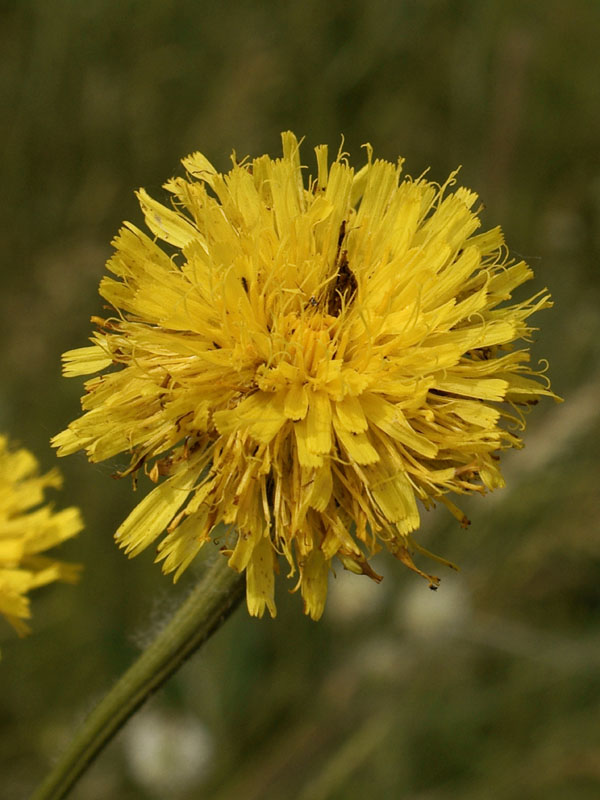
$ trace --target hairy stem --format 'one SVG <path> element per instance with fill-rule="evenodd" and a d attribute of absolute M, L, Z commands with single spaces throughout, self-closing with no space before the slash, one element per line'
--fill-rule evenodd
<path fill-rule="evenodd" d="M 239 604 L 244 595 L 245 578 L 227 566 L 226 560 L 220 555 L 209 568 L 168 624 L 132 666 L 127 670 L 85 721 L 49 775 L 33 794 L 30 800 L 58 800 L 64 797 L 97 756 L 129 718 L 225 621 Z"/>

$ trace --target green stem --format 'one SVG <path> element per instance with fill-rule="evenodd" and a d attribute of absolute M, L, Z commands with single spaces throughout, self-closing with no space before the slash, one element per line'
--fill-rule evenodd
<path fill-rule="evenodd" d="M 127 720 L 184 662 L 213 633 L 221 626 L 242 600 L 244 593 L 245 578 L 229 568 L 224 557 L 219 556 L 184 602 L 166 627 L 119 680 L 89 716 L 47 778 L 32 795 L 31 800 L 58 800 L 64 797 L 95 758 Z"/>

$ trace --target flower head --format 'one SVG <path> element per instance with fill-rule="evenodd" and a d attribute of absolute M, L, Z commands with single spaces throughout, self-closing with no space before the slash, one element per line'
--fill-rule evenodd
<path fill-rule="evenodd" d="M 78 533 L 83 527 L 79 511 L 73 507 L 55 512 L 50 504 L 43 505 L 45 488 L 59 488 L 62 482 L 60 473 L 55 469 L 43 475 L 39 475 L 39 465 L 34 456 L 26 449 L 10 449 L 7 437 L 0 435 L 0 611 L 21 636 L 29 631 L 26 620 L 31 616 L 28 595 L 30 590 L 57 580 L 76 583 L 80 569 L 79 565 L 65 563 L 40 554 Z"/>
<path fill-rule="evenodd" d="M 500 450 L 522 445 L 517 430 L 525 426 L 517 409 L 552 393 L 540 372 L 531 371 L 527 349 L 514 349 L 514 341 L 529 338 L 528 316 L 551 303 L 545 290 L 524 301 L 509 303 L 513 290 L 533 275 L 528 265 L 509 259 L 499 227 L 481 233 L 475 192 L 455 186 L 454 173 L 444 185 L 401 177 L 402 164 L 373 159 L 368 145 L 366 164 L 356 172 L 342 152 L 329 164 L 327 146 L 316 147 L 316 177 L 309 178 L 301 164 L 297 138 L 283 133 L 283 158 L 236 162 L 222 175 L 198 152 L 182 160 L 188 176 L 165 183 L 174 200 L 169 208 L 140 190 L 137 196 L 153 239 L 128 222 L 119 233 L 99 292 L 117 312 L 112 318 L 92 318 L 98 327 L 89 346 L 65 353 L 65 375 L 101 373 L 87 382 L 82 415 L 53 440 L 62 456 L 84 448 L 92 462 L 130 452 L 132 473 L 143 467 L 157 486 L 143 499 L 117 531 L 116 540 L 133 556 L 164 534 L 157 551 L 165 572 L 182 573 L 221 522 L 227 527 L 224 549 L 234 570 L 246 571 L 248 608 L 252 614 L 275 613 L 274 574 L 280 556 L 287 561 L 303 597 L 305 611 L 316 619 L 323 611 L 331 562 L 378 580 L 367 559 L 383 545 L 435 587 L 439 579 L 416 568 L 410 553 L 422 550 L 412 535 L 419 525 L 418 500 L 427 508 L 439 499 L 462 521 L 466 521 L 447 494 L 482 492 L 504 485 L 497 458 Z"/>

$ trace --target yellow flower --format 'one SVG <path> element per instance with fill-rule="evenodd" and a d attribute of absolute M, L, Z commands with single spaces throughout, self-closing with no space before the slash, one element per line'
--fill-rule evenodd
<path fill-rule="evenodd" d="M 34 456 L 26 449 L 10 449 L 7 437 L 0 435 L 0 611 L 21 636 L 28 633 L 29 628 L 25 620 L 31 617 L 27 594 L 30 590 L 57 580 L 75 583 L 81 568 L 77 565 L 64 563 L 39 554 L 78 533 L 83 527 L 79 511 L 73 507 L 55 512 L 50 504 L 42 506 L 45 488 L 59 488 L 62 482 L 60 473 L 55 469 L 43 475 L 39 475 L 39 465 Z"/>
<path fill-rule="evenodd" d="M 99 292 L 118 312 L 108 319 L 92 318 L 98 327 L 90 345 L 64 354 L 66 376 L 101 372 L 87 382 L 82 415 L 52 441 L 63 456 L 84 448 L 93 462 L 127 451 L 132 457 L 128 474 L 143 468 L 158 486 L 143 499 L 117 531 L 116 539 L 133 556 L 164 534 L 156 558 L 177 578 L 222 523 L 227 527 L 224 548 L 233 569 L 246 572 L 248 608 L 253 615 L 275 614 L 274 578 L 279 556 L 284 556 L 302 594 L 305 612 L 317 620 L 323 612 L 329 572 L 337 560 L 346 568 L 379 580 L 366 559 L 383 545 L 414 570 L 411 552 L 423 550 L 411 535 L 419 526 L 418 500 L 427 508 L 439 499 L 463 522 L 467 521 L 446 494 L 482 492 L 504 485 L 497 461 L 500 449 L 522 446 L 516 430 L 525 426 L 517 409 L 552 393 L 545 378 L 530 368 L 528 351 L 512 345 L 532 332 L 526 321 L 534 311 L 552 305 L 545 290 L 522 302 L 506 304 L 515 288 L 533 276 L 525 262 L 510 260 L 499 227 L 480 233 L 476 193 L 455 185 L 455 174 L 442 186 L 420 179 L 401 178 L 401 165 L 374 159 L 367 145 L 367 163 L 356 173 L 341 151 L 330 165 L 326 146 L 316 147 L 316 177 L 307 178 L 293 133 L 283 133 L 283 158 L 236 162 L 229 173 L 220 175 L 200 152 L 182 160 L 188 176 L 164 184 L 173 197 L 172 208 L 158 203 L 142 189 L 137 193 L 152 239 L 128 222 L 119 234 Z M 435 588 L 439 578 L 422 573 Z"/>

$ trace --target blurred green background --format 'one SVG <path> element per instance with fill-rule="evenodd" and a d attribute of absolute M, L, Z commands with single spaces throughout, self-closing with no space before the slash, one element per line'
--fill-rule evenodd
<path fill-rule="evenodd" d="M 343 573 L 333 584 L 326 614 L 318 625 L 304 618 L 284 579 L 279 584 L 277 620 L 251 620 L 242 609 L 116 739 L 72 795 L 77 800 L 152 798 L 235 800 L 352 800 L 356 798 L 590 800 L 600 796 L 600 551 L 597 453 L 600 440 L 600 338 L 598 253 L 600 242 L 600 3 L 596 0 L 531 2 L 465 0 L 252 2 L 23 0 L 0 5 L 3 234 L 1 283 L 2 365 L 0 427 L 37 454 L 46 470 L 56 462 L 47 440 L 78 413 L 81 381 L 60 378 L 60 353 L 87 342 L 90 315 L 102 312 L 97 290 L 114 234 L 123 219 L 142 222 L 132 190 L 142 185 L 159 198 L 163 181 L 180 170 L 179 158 L 198 148 L 223 170 L 234 147 L 239 155 L 279 154 L 279 132 L 289 128 L 306 137 L 303 161 L 312 165 L 312 146 L 325 141 L 336 151 L 342 131 L 354 164 L 362 162 L 361 144 L 369 140 L 382 158 L 405 156 L 407 173 L 441 180 L 462 163 L 461 182 L 481 192 L 487 226 L 502 223 L 511 249 L 536 270 L 536 288 L 550 287 L 557 308 L 539 314 L 534 358 L 549 357 L 555 391 L 568 399 L 564 406 L 545 401 L 531 416 L 524 451 L 504 458 L 508 489 L 466 504 L 474 524 L 465 533 L 442 508 L 424 516 L 423 542 L 462 565 L 436 592 L 389 558 L 377 562 L 386 579 L 381 586 Z M 33 634 L 23 641 L 1 626 L 0 796 L 24 798 L 66 742 L 76 725 L 179 603 L 195 576 L 190 572 L 175 589 L 146 554 L 128 562 L 110 538 L 136 500 L 128 483 L 110 479 L 119 462 L 91 467 L 82 455 L 62 460 L 66 488 L 56 502 L 80 504 L 88 530 L 61 549 L 63 558 L 86 564 L 80 586 L 53 586 L 35 593 Z"/>

